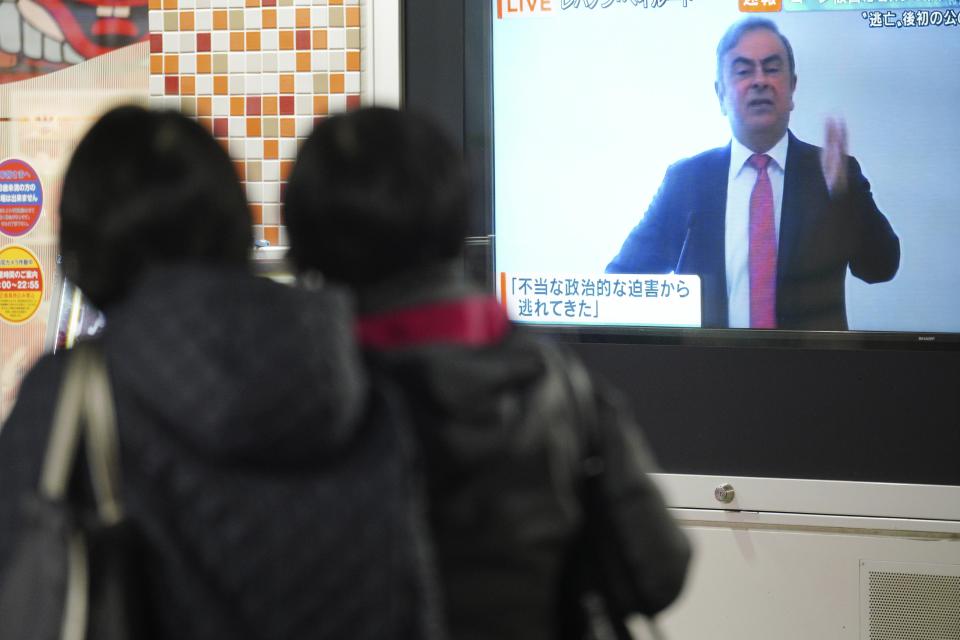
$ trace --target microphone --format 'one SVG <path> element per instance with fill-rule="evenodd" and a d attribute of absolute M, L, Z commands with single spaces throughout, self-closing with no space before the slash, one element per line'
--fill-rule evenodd
<path fill-rule="evenodd" d="M 675 266 L 673 273 L 679 273 L 685 257 L 693 228 L 694 216 L 692 209 L 688 214 L 685 233 L 678 259 Z"/>

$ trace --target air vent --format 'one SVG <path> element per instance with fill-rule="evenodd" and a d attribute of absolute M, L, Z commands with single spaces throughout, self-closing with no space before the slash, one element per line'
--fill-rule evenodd
<path fill-rule="evenodd" d="M 884 562 L 861 562 L 861 640 L 960 640 L 960 565 L 911 564 Z"/>

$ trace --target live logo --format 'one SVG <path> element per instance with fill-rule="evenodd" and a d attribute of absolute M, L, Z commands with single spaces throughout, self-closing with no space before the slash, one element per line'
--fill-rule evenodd
<path fill-rule="evenodd" d="M 527 14 L 548 13 L 552 12 L 552 8 L 553 0 L 498 0 L 497 6 L 498 10 L 498 18 L 502 19 L 505 15 L 509 17 Z"/>

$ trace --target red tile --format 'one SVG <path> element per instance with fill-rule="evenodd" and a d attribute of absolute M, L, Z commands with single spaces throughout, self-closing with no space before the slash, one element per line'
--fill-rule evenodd
<path fill-rule="evenodd" d="M 209 32 L 205 33 L 196 33 L 196 45 L 197 51 L 202 52 L 209 52 L 211 49 L 211 36 Z"/>
<path fill-rule="evenodd" d="M 360 99 L 360 95 L 346 95 L 346 103 L 347 109 L 356 109 L 361 106 Z"/>
<path fill-rule="evenodd" d="M 162 40 L 162 33 L 155 33 L 150 35 L 150 53 L 159 53 L 163 51 Z"/>
<path fill-rule="evenodd" d="M 250 116 L 258 116 L 262 115 L 261 108 L 261 96 L 248 96 L 246 104 L 246 114 Z"/>
<path fill-rule="evenodd" d="M 224 138 L 228 136 L 228 118 L 214 118 L 213 123 L 213 133 L 215 137 L 220 137 Z"/>
<path fill-rule="evenodd" d="M 309 30 L 300 30 L 295 32 L 295 45 L 298 50 L 310 49 L 311 40 L 310 38 L 311 34 Z"/>
<path fill-rule="evenodd" d="M 284 95 L 279 97 L 279 111 L 281 115 L 295 115 L 295 105 L 294 96 L 290 95 Z"/>
<path fill-rule="evenodd" d="M 165 76 L 165 93 L 169 95 L 170 94 L 177 94 L 179 91 L 179 80 L 178 76 Z"/>

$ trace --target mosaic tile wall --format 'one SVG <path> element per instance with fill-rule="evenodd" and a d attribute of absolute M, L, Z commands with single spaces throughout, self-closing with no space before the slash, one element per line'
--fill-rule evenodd
<path fill-rule="evenodd" d="M 299 142 L 308 135 L 317 117 L 359 106 L 361 89 L 361 0 L 149 0 L 150 48 L 150 104 L 179 109 L 196 116 L 227 147 L 245 184 L 253 212 L 256 239 L 269 241 L 272 246 L 287 244 L 281 217 L 281 186 L 292 166 Z"/>

